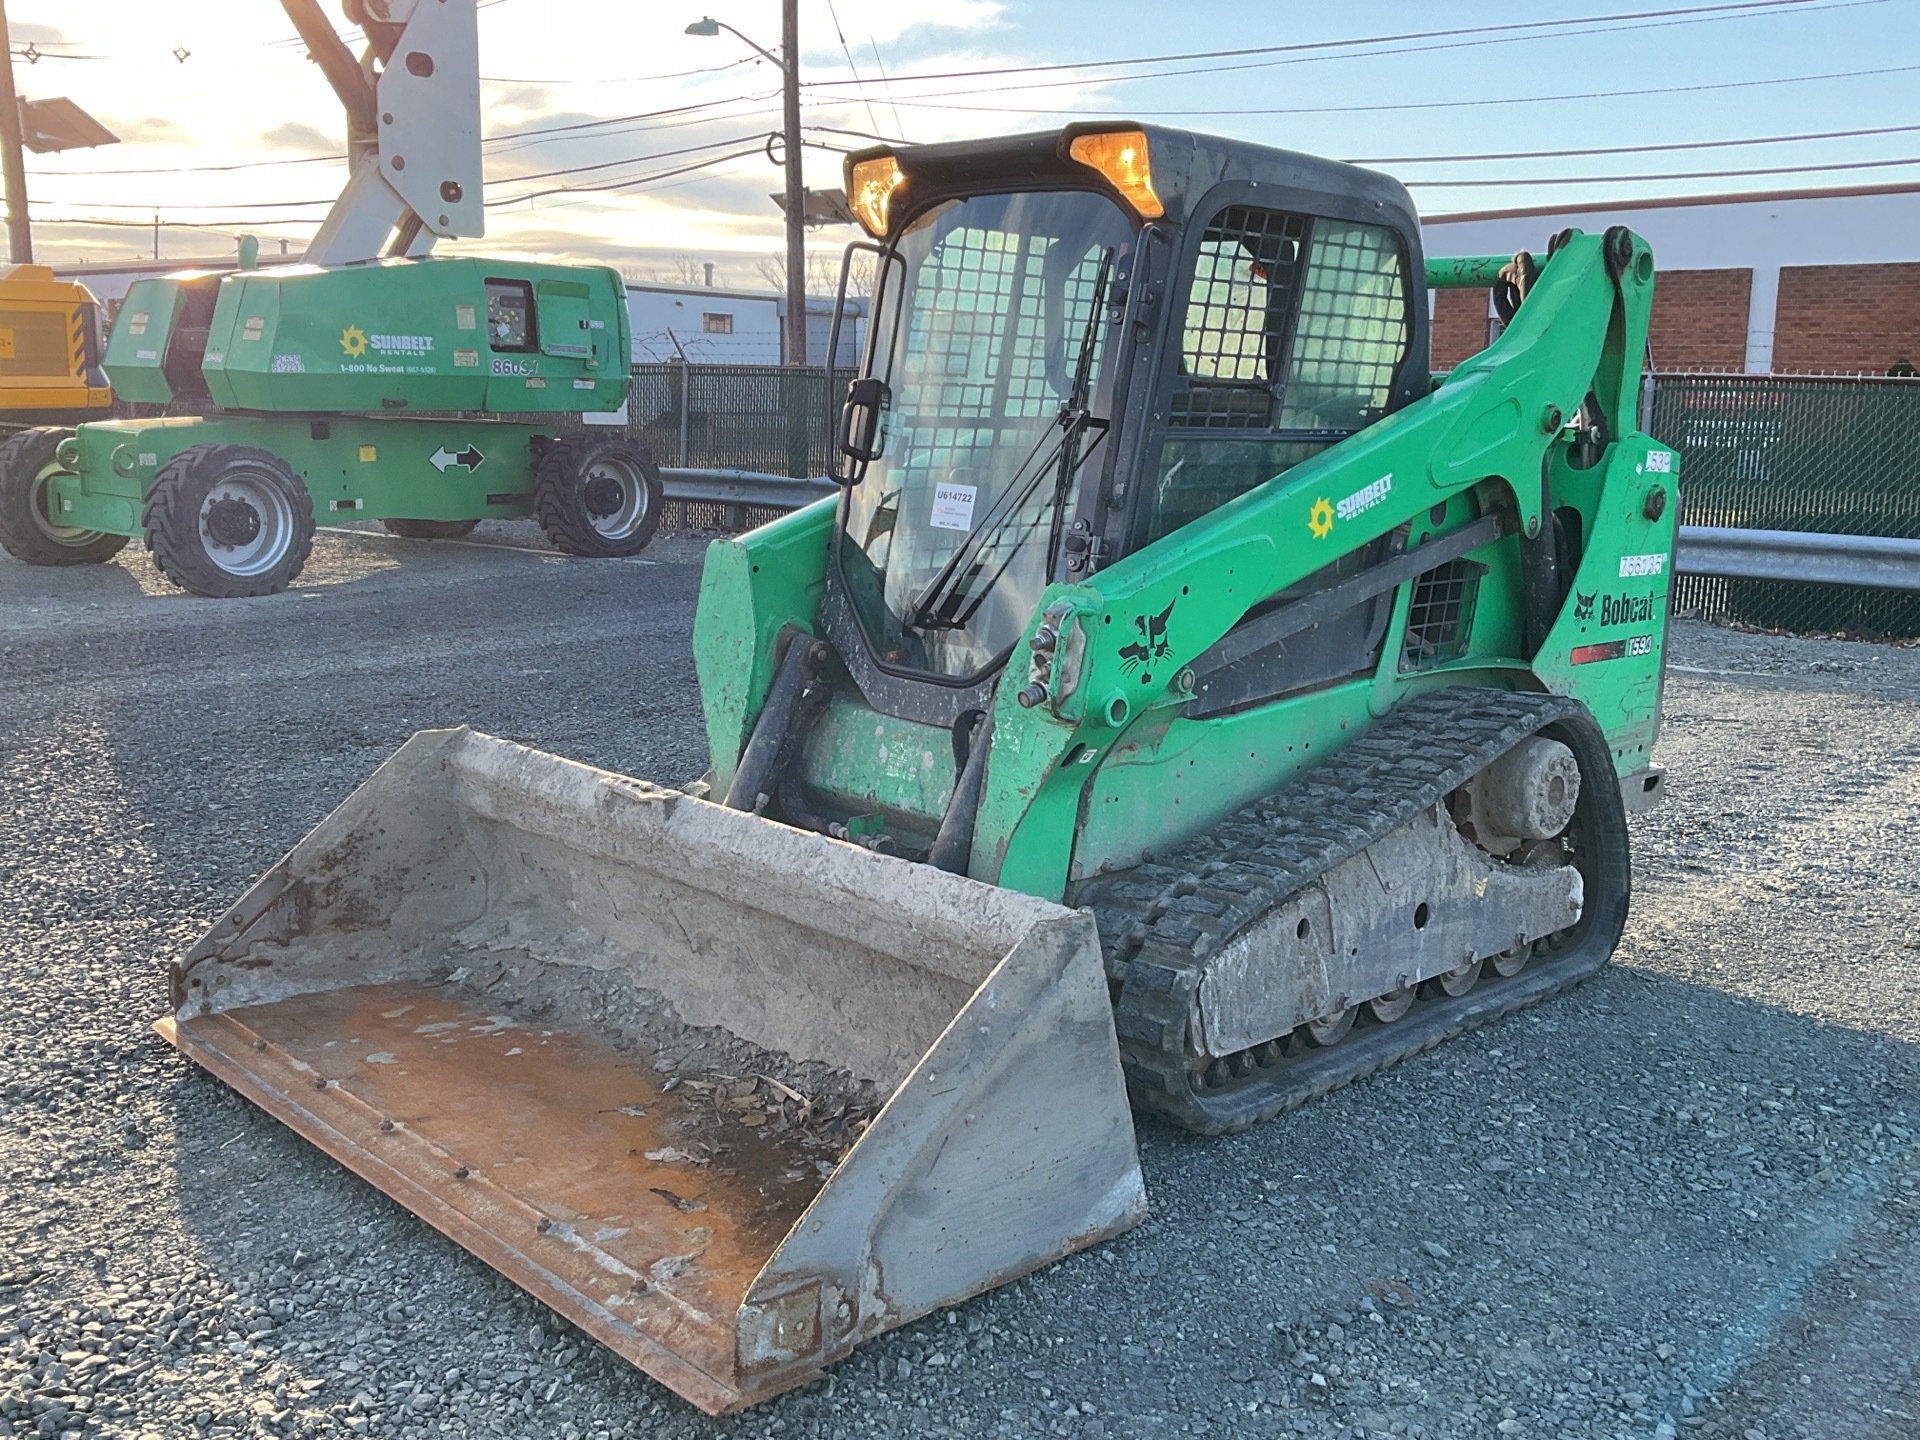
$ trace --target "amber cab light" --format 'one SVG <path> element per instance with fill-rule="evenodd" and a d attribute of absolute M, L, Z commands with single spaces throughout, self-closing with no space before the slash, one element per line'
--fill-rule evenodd
<path fill-rule="evenodd" d="M 1141 130 L 1127 130 L 1077 136 L 1071 143 L 1069 152 L 1072 159 L 1098 172 L 1110 182 L 1142 219 L 1151 220 L 1164 215 L 1164 208 L 1152 187 L 1147 139 Z"/>
<path fill-rule="evenodd" d="M 893 155 L 884 155 L 856 162 L 851 169 L 848 203 L 858 221 L 874 238 L 884 238 L 888 232 L 892 197 L 906 178 Z"/>

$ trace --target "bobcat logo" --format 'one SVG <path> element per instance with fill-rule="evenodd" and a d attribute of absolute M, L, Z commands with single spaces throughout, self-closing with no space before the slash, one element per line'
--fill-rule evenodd
<path fill-rule="evenodd" d="M 1576 593 L 1576 605 L 1574 611 L 1574 618 L 1578 621 L 1587 621 L 1592 619 L 1597 592 L 1587 593 Z"/>
<path fill-rule="evenodd" d="M 1172 647 L 1166 637 L 1167 627 L 1177 600 L 1171 602 L 1158 616 L 1137 615 L 1134 622 L 1141 636 L 1139 641 L 1122 647 L 1118 652 L 1124 668 L 1129 673 L 1144 663 L 1157 659 L 1169 653 Z"/>

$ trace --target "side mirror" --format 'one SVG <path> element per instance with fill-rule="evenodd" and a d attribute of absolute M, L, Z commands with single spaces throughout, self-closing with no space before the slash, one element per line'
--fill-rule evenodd
<path fill-rule="evenodd" d="M 850 382 L 840 416 L 836 444 L 839 455 L 857 465 L 836 468 L 835 478 L 845 484 L 857 483 L 866 463 L 878 458 L 883 451 L 885 436 L 885 417 L 891 401 L 891 389 L 884 380 L 869 375 Z"/>

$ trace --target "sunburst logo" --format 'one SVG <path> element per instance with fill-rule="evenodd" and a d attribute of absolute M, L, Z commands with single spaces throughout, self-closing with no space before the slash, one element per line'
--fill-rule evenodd
<path fill-rule="evenodd" d="M 1326 538 L 1333 528 L 1335 516 L 1333 507 L 1329 500 L 1323 497 L 1317 500 L 1311 510 L 1309 520 L 1309 528 L 1315 538 Z"/>
<path fill-rule="evenodd" d="M 349 326 L 344 330 L 340 341 L 343 351 L 348 358 L 361 358 L 367 353 L 368 341 L 366 333 L 356 326 Z"/>

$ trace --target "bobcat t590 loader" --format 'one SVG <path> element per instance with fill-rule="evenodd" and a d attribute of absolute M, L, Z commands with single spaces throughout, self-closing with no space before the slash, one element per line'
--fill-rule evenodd
<path fill-rule="evenodd" d="M 1060 133 L 855 154 L 847 178 L 878 274 L 869 350 L 838 421 L 844 493 L 709 550 L 694 637 L 714 769 L 680 790 L 597 771 L 464 730 L 417 735 L 175 964 L 168 1036 L 184 1051 L 697 1405 L 720 1412 L 803 1383 L 864 1339 L 1123 1230 L 1144 1213 L 1130 1105 L 1205 1132 L 1234 1131 L 1582 980 L 1614 951 L 1629 901 L 1628 811 L 1654 800 L 1676 457 L 1635 426 L 1654 264 L 1630 232 L 1555 235 L 1545 255 L 1424 261 L 1413 205 L 1391 178 L 1301 155 L 1140 126 L 1072 126 Z M 1427 302 L 1433 286 L 1493 288 L 1507 326 L 1485 351 L 1439 379 L 1429 374 Z"/>

